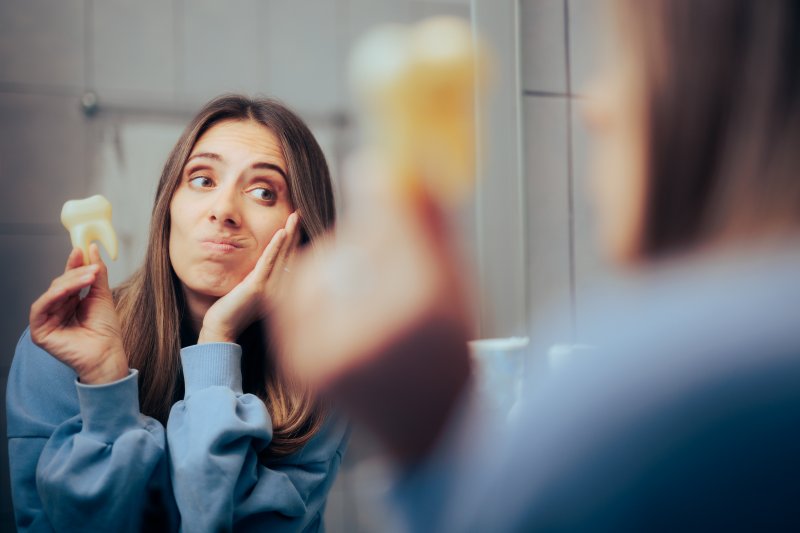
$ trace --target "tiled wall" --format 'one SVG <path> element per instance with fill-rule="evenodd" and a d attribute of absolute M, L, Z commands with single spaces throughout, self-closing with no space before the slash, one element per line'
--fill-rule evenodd
<path fill-rule="evenodd" d="M 596 229 L 592 215 L 587 170 L 587 133 L 581 118 L 582 92 L 601 66 L 604 20 L 607 13 L 607 0 L 519 0 L 521 79 L 524 123 L 523 136 L 527 215 L 527 270 L 528 294 L 527 307 L 530 323 L 534 325 L 546 320 L 554 307 L 567 310 L 572 317 L 565 329 L 548 332 L 550 343 L 580 341 L 581 307 L 591 286 L 609 275 L 609 270 L 599 252 L 595 240 Z"/>

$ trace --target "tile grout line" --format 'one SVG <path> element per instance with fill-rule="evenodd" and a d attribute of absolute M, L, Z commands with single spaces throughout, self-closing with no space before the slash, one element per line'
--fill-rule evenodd
<path fill-rule="evenodd" d="M 36 235 L 43 236 L 58 235 L 62 233 L 61 226 L 54 223 L 50 224 L 46 223 L 0 223 L 0 235 L 5 236 L 17 236 L 21 235 L 36 236 Z"/>
<path fill-rule="evenodd" d="M 564 93 L 535 90 L 523 90 L 522 93 L 525 96 L 543 97 L 552 98 L 573 98 L 577 96 L 569 93 L 570 92 Z"/>
<path fill-rule="evenodd" d="M 0 82 L 0 93 L 4 94 L 13 95 L 49 96 L 56 97 L 80 97 L 83 90 L 79 87 L 63 85 L 36 84 L 12 82 Z"/>

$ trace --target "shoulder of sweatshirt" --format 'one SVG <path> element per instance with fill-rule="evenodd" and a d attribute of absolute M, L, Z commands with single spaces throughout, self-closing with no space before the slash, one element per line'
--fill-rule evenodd
<path fill-rule="evenodd" d="M 58 424 L 80 412 L 75 382 L 77 375 L 72 369 L 33 343 L 29 331 L 26 327 L 18 342 L 10 370 L 6 394 L 6 404 L 8 419 L 8 438 L 25 437 L 49 436 Z"/>

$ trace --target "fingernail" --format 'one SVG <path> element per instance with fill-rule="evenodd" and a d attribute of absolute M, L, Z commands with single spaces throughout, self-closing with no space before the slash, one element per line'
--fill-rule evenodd
<path fill-rule="evenodd" d="M 93 281 L 94 276 L 92 275 L 94 274 L 87 274 L 83 276 L 80 279 L 81 282 L 85 283 Z"/>

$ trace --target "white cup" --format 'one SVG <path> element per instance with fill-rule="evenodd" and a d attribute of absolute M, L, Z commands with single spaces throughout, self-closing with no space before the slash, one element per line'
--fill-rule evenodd
<path fill-rule="evenodd" d="M 482 339 L 468 342 L 473 362 L 476 388 L 479 394 L 497 417 L 508 418 L 521 395 L 522 384 L 525 367 L 525 354 L 530 340 L 526 337 L 510 337 L 504 338 Z"/>

